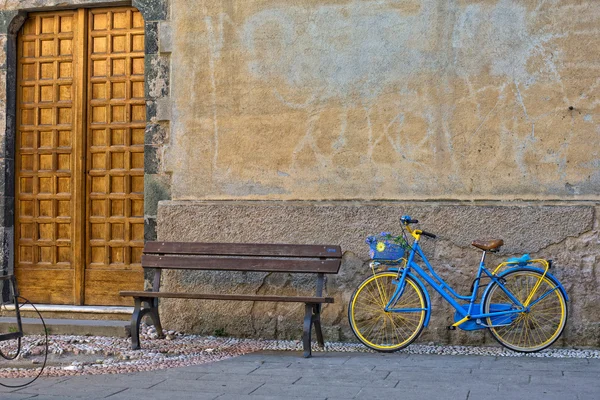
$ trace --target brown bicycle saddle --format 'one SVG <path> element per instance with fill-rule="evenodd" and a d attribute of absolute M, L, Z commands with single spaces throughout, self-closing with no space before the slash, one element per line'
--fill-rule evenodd
<path fill-rule="evenodd" d="M 493 250 L 499 249 L 504 243 L 505 242 L 501 239 L 493 239 L 489 240 L 473 240 L 472 245 L 482 250 L 488 251 Z"/>

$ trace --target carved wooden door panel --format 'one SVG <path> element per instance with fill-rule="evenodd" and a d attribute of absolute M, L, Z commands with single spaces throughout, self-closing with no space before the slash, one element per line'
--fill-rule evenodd
<path fill-rule="evenodd" d="M 144 244 L 144 135 L 146 122 L 144 87 L 144 22 L 139 11 L 127 8 L 113 9 L 89 10 L 88 59 L 88 77 L 87 177 L 86 188 L 88 201 L 87 252 L 85 275 L 85 303 L 90 304 L 119 304 L 129 299 L 123 299 L 111 288 L 118 287 L 122 290 L 141 290 L 141 255 Z M 112 298 L 108 301 L 106 293 L 111 293 Z"/>
<path fill-rule="evenodd" d="M 77 142 L 77 125 L 82 123 L 77 94 L 81 92 L 82 66 L 77 64 L 80 60 L 74 55 L 74 50 L 81 45 L 78 30 L 80 15 L 76 10 L 51 14 L 31 14 L 21 30 L 18 42 L 18 104 L 16 148 L 16 179 L 15 270 L 22 295 L 36 303 L 73 304 L 76 291 L 76 276 L 82 272 L 77 267 L 81 262 L 81 245 L 76 242 L 76 236 L 83 228 L 82 216 L 76 212 L 78 206 L 74 173 L 76 158 L 76 148 L 82 145 Z"/>
<path fill-rule="evenodd" d="M 142 16 L 132 7 L 30 14 L 18 36 L 16 157 L 15 164 L 15 270 L 22 295 L 35 303 L 112 305 L 129 304 L 129 300 L 118 297 L 118 290 L 141 289 L 143 284 L 140 256 L 143 245 L 143 146 L 145 119 L 143 53 L 144 41 Z"/>

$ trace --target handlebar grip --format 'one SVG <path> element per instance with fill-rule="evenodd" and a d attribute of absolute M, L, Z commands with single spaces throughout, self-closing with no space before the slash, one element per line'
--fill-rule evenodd
<path fill-rule="evenodd" d="M 409 224 L 418 223 L 418 220 L 410 219 L 412 218 L 408 215 L 403 215 L 400 219 L 405 225 Z"/>
<path fill-rule="evenodd" d="M 431 238 L 434 239 L 437 237 L 436 235 L 425 231 L 421 231 L 422 236 L 423 235 Z"/>

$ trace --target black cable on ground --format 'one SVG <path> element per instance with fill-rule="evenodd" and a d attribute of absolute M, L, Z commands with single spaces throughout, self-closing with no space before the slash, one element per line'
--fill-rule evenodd
<path fill-rule="evenodd" d="M 0 349 L 0 356 L 7 360 L 14 360 L 20 354 L 21 346 L 21 341 L 22 337 L 17 338 L 17 340 L 18 345 L 17 346 L 17 350 L 14 355 L 13 357 L 5 355 Z"/>
<path fill-rule="evenodd" d="M 44 360 L 40 370 L 38 374 L 33 378 L 29 381 L 23 384 L 17 385 L 12 385 L 4 384 L 0 381 L 0 386 L 11 388 L 19 388 L 24 387 L 31 384 L 38 379 L 41 375 L 45 367 L 47 362 L 49 346 L 48 339 L 48 331 L 44 320 L 41 314 L 34 304 L 29 301 L 21 296 L 17 297 L 25 302 L 20 307 L 24 305 L 29 304 L 31 305 L 38 315 L 42 323 L 44 331 L 45 339 L 45 349 Z M 14 356 L 7 356 L 0 351 L 0 356 L 8 360 L 14 360 L 20 354 L 21 350 L 21 338 L 18 338 L 18 345 L 17 350 Z M 19 313 L 20 309 L 15 312 Z"/>

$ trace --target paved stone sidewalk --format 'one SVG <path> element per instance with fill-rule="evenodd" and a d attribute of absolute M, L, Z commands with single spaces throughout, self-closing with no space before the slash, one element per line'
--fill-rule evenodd
<path fill-rule="evenodd" d="M 203 365 L 131 374 L 109 375 L 89 375 L 60 378 L 44 378 L 23 389 L 13 390 L 0 387 L 0 398 L 5 400 L 34 398 L 38 400 L 47 399 L 134 399 L 261 400 L 284 399 L 384 399 L 388 400 L 433 399 L 525 399 L 596 400 L 600 398 L 600 359 L 578 359 L 507 357 L 387 354 L 359 353 L 315 353 L 312 359 L 303 359 L 298 352 L 261 352 Z M 4 384 L 18 381 L 2 380 Z"/>

